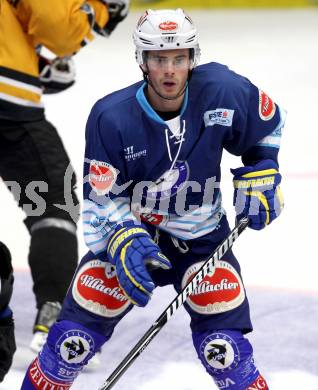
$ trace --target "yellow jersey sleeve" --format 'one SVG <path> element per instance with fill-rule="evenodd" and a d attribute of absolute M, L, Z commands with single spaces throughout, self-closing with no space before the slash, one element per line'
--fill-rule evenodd
<path fill-rule="evenodd" d="M 86 2 L 82 0 L 20 0 L 16 6 L 16 13 L 26 33 L 29 37 L 33 46 L 43 45 L 58 56 L 62 56 L 71 55 L 79 50 L 84 44 L 93 39 L 92 29 L 87 14 L 83 9 L 84 4 L 88 4 L 93 8 L 96 22 L 100 25 L 105 25 L 109 18 L 106 6 L 98 0 L 89 0 Z"/>

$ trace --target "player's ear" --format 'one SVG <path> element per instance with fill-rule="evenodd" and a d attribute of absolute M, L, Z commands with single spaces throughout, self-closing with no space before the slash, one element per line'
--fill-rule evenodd
<path fill-rule="evenodd" d="M 192 71 L 194 69 L 195 65 L 194 57 L 195 53 L 194 54 L 194 49 L 190 48 L 192 49 L 189 49 L 189 58 L 190 64 L 189 71 Z"/>
<path fill-rule="evenodd" d="M 142 58 L 139 58 L 140 69 L 141 69 L 144 75 L 148 75 L 149 71 L 147 63 L 148 59 L 148 53 L 147 51 L 143 51 L 138 55 Z M 138 63 L 138 59 L 137 57 L 137 61 Z"/>
<path fill-rule="evenodd" d="M 146 63 L 144 63 L 140 65 L 140 67 L 143 73 L 147 73 L 148 75 L 148 68 Z"/>

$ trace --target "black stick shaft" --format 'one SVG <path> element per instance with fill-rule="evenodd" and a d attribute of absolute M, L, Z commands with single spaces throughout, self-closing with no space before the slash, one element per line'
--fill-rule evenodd
<path fill-rule="evenodd" d="M 215 262 L 221 259 L 224 255 L 232 246 L 234 242 L 245 229 L 248 225 L 248 218 L 242 218 L 237 224 L 224 241 L 217 247 L 215 251 L 206 261 L 198 271 L 194 277 L 183 289 L 169 305 L 166 309 L 154 323 L 126 356 L 104 383 L 99 390 L 108 390 L 112 388 L 118 380 L 125 372 L 134 361 L 145 349 L 152 340 L 159 332 L 172 316 L 178 308 L 182 306 L 186 300 L 198 286 L 199 284 L 209 272 L 213 270 Z"/>

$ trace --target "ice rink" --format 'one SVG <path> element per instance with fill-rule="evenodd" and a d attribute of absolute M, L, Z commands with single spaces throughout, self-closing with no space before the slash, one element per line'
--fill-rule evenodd
<path fill-rule="evenodd" d="M 234 250 L 240 262 L 251 305 L 254 332 L 250 336 L 254 347 L 257 364 L 267 380 L 271 390 L 318 390 L 318 257 L 316 248 L 318 212 L 317 202 L 318 196 L 318 130 L 316 114 L 318 110 L 318 9 L 302 10 L 263 10 L 195 11 L 189 12 L 200 31 L 201 63 L 214 61 L 226 64 L 233 70 L 246 76 L 268 94 L 288 112 L 280 153 L 280 170 L 283 176 L 282 188 L 285 199 L 285 210 L 278 220 L 261 232 L 247 230 L 235 244 Z M 58 129 L 78 176 L 78 195 L 81 196 L 81 177 L 84 148 L 84 128 L 90 109 L 96 100 L 105 95 L 140 79 L 141 73 L 135 61 L 131 33 L 140 13 L 132 12 L 109 39 L 99 38 L 76 55 L 77 81 L 74 87 L 58 95 L 45 97 L 47 117 Z M 188 315 L 181 308 L 114 388 L 120 390 L 182 390 L 215 389 L 214 384 L 197 359 L 192 346 Z M 18 347 L 12 369 L 0 386 L 0 390 L 18 390 L 26 368 L 32 357 L 28 350 L 35 313 L 35 304 L 31 289 L 31 281 L 26 259 L 29 242 L 28 233 L 23 223 L 24 214 L 15 204 L 13 197 L 0 182 L 0 205 L 1 213 L 0 238 L 11 250 L 15 267 L 16 281 L 12 304 L 16 320 L 16 334 Z M 96 372 L 88 371 L 79 377 L 72 389 L 97 389 L 175 295 L 173 289 L 165 288 L 156 291 L 150 305 L 145 309 L 136 308 L 117 326 L 114 336 L 103 350 L 102 365 Z M 239 158 L 224 154 L 222 187 L 225 206 L 232 226 L 234 221 L 230 167 L 239 167 L 241 163 Z M 78 233 L 81 255 L 86 252 L 80 223 Z"/>

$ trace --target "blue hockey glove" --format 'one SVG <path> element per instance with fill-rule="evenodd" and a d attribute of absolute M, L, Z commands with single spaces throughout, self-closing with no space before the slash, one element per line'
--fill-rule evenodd
<path fill-rule="evenodd" d="M 230 169 L 234 176 L 233 181 L 235 190 L 233 203 L 235 207 L 238 220 L 244 216 L 248 216 L 250 221 L 249 225 L 252 229 L 259 230 L 263 228 L 279 216 L 284 206 L 282 194 L 279 185 L 281 181 L 281 175 L 279 174 L 277 165 L 271 160 L 262 160 L 254 166 L 248 166 L 235 169 Z"/>
<path fill-rule="evenodd" d="M 110 240 L 107 247 L 107 254 L 110 262 L 116 266 L 117 275 L 119 283 L 127 296 L 133 304 L 140 306 L 145 306 L 150 300 L 155 285 L 146 267 L 152 267 L 166 269 L 171 269 L 170 261 L 162 254 L 159 247 L 155 244 L 147 231 L 141 227 L 133 226 L 121 227 L 116 231 Z"/>

